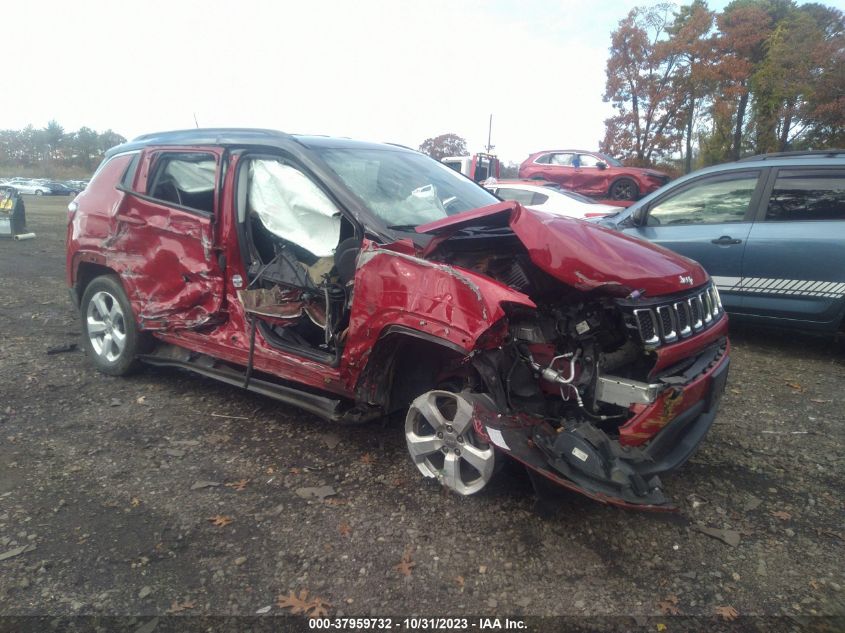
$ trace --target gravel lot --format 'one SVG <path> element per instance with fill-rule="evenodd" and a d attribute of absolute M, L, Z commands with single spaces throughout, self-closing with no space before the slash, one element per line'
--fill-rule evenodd
<path fill-rule="evenodd" d="M 790 616 L 777 621 L 798 628 L 817 615 L 845 617 L 845 458 L 845 345 L 833 341 L 735 327 L 732 373 L 717 422 L 698 454 L 665 484 L 681 510 L 670 516 L 624 511 L 562 492 L 550 517 L 536 512 L 528 478 L 515 467 L 503 470 L 491 490 L 472 498 L 459 498 L 422 479 L 409 460 L 399 428 L 338 427 L 267 399 L 177 370 L 147 369 L 127 379 L 97 375 L 80 351 L 47 355 L 48 348 L 78 341 L 79 326 L 64 284 L 65 199 L 26 197 L 29 226 L 39 236 L 33 241 L 0 243 L 0 615 L 124 615 L 289 613 L 276 603 L 279 596 L 304 589 L 327 602 L 329 615 L 501 615 L 636 616 L 631 622 L 667 622 L 669 631 L 695 626 L 695 620 L 674 620 L 671 615 L 714 616 L 720 607 L 733 607 L 740 615 Z M 332 486 L 332 496 L 304 498 L 303 489 Z"/>

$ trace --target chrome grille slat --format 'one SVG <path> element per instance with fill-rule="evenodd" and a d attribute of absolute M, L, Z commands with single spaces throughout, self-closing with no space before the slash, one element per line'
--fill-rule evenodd
<path fill-rule="evenodd" d="M 670 344 L 699 332 L 717 322 L 724 311 L 716 288 L 712 285 L 682 300 L 666 304 L 634 309 L 633 313 L 636 327 L 645 346 L 651 348 L 666 344 Z"/>
<path fill-rule="evenodd" d="M 678 334 L 682 337 L 688 336 L 692 331 L 689 306 L 685 301 L 674 303 L 674 308 L 678 318 Z"/>
<path fill-rule="evenodd" d="M 665 342 L 672 342 L 678 338 L 676 324 L 677 318 L 673 306 L 667 305 L 656 308 L 660 327 L 661 339 Z"/>

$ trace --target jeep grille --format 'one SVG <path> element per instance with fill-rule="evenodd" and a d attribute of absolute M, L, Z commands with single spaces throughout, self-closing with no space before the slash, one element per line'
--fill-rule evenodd
<path fill-rule="evenodd" d="M 637 330 L 644 345 L 649 348 L 670 344 L 700 332 L 716 323 L 724 310 L 716 287 L 711 285 L 684 298 L 663 304 L 658 304 L 633 310 L 634 326 Z"/>

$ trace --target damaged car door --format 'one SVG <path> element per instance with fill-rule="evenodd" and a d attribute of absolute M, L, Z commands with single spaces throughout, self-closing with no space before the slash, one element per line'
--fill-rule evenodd
<path fill-rule="evenodd" d="M 339 246 L 343 236 L 356 247 L 361 241 L 355 238 L 352 225 L 344 219 L 338 206 L 317 183 L 294 162 L 272 156 L 247 155 L 238 161 L 238 187 L 242 194 L 237 202 L 238 226 L 247 276 L 246 287 L 236 289 L 237 299 L 248 316 L 253 341 L 256 328 L 272 353 L 290 353 L 326 364 L 336 364 L 338 349 L 337 338 L 345 327 L 348 307 L 347 285 L 352 279 L 337 272 L 351 267 L 337 266 Z"/>
<path fill-rule="evenodd" d="M 192 328 L 211 322 L 220 311 L 223 295 L 223 270 L 225 263 L 217 254 L 215 232 L 218 201 L 218 185 L 222 150 L 218 148 L 193 148 L 189 151 L 147 150 L 140 155 L 135 176 L 122 189 L 126 194 L 115 217 L 117 229 L 110 246 L 129 261 L 130 274 L 124 274 L 124 282 L 138 319 L 145 330 L 159 330 Z"/>

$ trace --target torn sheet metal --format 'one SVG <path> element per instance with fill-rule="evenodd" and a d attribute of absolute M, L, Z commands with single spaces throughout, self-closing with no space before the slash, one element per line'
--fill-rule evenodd
<path fill-rule="evenodd" d="M 325 309 L 317 303 L 303 300 L 301 291 L 295 289 L 283 290 L 277 286 L 268 289 L 258 288 L 259 289 L 239 290 L 236 295 L 247 313 L 278 319 L 294 321 L 305 315 L 316 325 L 322 328 L 326 327 L 326 318 Z"/>
<path fill-rule="evenodd" d="M 351 386 L 366 363 L 376 341 L 389 326 L 397 325 L 438 338 L 462 350 L 471 351 L 482 335 L 504 316 L 503 302 L 535 308 L 534 302 L 524 294 L 474 272 L 421 259 L 404 253 L 386 249 L 366 241 L 358 259 L 347 344 L 344 356 Z"/>
<path fill-rule="evenodd" d="M 448 241 L 449 236 L 461 229 L 475 226 L 495 228 L 509 225 L 526 248 L 533 263 L 547 273 L 577 290 L 588 291 L 600 288 L 612 294 L 624 296 L 634 290 L 643 290 L 649 297 L 685 291 L 706 283 L 709 277 L 700 265 L 662 247 L 580 220 L 529 210 L 512 201 L 496 204 L 417 227 L 417 232 L 436 235 L 434 246 L 426 249 L 428 254 Z M 680 282 L 682 277 L 692 279 L 692 284 Z"/>

